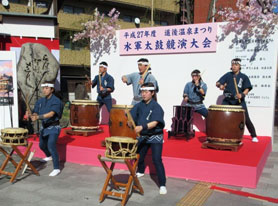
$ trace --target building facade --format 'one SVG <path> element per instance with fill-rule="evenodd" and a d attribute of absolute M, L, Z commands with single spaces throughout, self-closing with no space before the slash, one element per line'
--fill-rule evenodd
<path fill-rule="evenodd" d="M 116 8 L 121 13 L 119 17 L 119 23 L 122 29 L 131 28 L 135 28 L 134 20 L 136 17 L 141 19 L 140 27 L 148 27 L 152 25 L 151 19 L 153 19 L 153 26 L 180 24 L 180 5 L 174 1 L 152 0 L 99 0 L 68 0 L 58 1 L 60 8 L 57 15 L 57 20 L 58 22 L 56 36 L 60 41 L 60 56 L 61 78 L 61 88 L 64 93 L 73 93 L 77 83 L 81 83 L 86 80 L 85 75 L 90 76 L 90 59 L 89 42 L 87 41 L 72 42 L 72 38 L 74 34 L 82 30 L 82 24 L 91 19 L 96 7 L 100 13 L 107 14 L 112 8 Z M 39 14 L 45 13 L 48 9 L 52 2 L 51 0 L 32 0 L 34 1 L 33 5 L 28 4 L 29 0 L 9 0 L 9 6 L 7 7 L 0 5 L 0 12 L 24 13 Z"/>

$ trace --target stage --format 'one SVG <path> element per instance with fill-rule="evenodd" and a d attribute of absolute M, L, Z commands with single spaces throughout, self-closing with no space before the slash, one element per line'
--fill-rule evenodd
<path fill-rule="evenodd" d="M 187 141 L 183 138 L 173 138 L 169 139 L 165 131 L 163 150 L 163 160 L 166 172 L 166 176 L 170 177 L 217 183 L 250 188 L 255 188 L 259 179 L 268 156 L 272 149 L 270 137 L 258 137 L 260 143 L 253 143 L 250 136 L 244 136 L 243 145 L 237 152 L 208 149 L 202 149 L 201 146 L 206 137 L 204 133 L 197 132 L 194 138 Z M 73 163 L 90 165 L 95 166 L 101 166 L 97 158 L 98 153 L 104 156 L 105 148 L 101 146 L 101 142 L 105 137 L 109 137 L 109 129 L 107 125 L 101 125 L 101 131 L 91 136 L 86 137 L 82 136 L 70 136 L 65 133 L 66 129 L 62 129 L 58 142 L 58 148 L 60 160 Z M 34 143 L 32 150 L 36 149 L 35 157 L 45 157 L 39 147 L 39 139 L 33 136 L 28 140 Z M 154 168 L 151 159 L 150 152 L 147 157 L 147 166 L 146 173 L 154 173 Z M 127 169 L 118 164 L 118 169 Z"/>

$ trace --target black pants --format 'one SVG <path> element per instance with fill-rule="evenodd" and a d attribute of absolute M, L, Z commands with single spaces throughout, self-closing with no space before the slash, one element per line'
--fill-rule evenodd
<path fill-rule="evenodd" d="M 148 143 L 140 142 L 138 148 L 137 153 L 141 154 L 140 155 L 138 166 L 138 172 L 140 173 L 144 173 L 145 169 L 145 156 L 146 156 L 149 149 L 150 148 L 151 148 L 152 154 L 152 159 L 154 166 L 155 166 L 159 184 L 159 186 L 165 186 L 166 182 L 165 170 L 164 167 L 161 156 L 162 156 L 162 152 L 163 144 L 161 143 Z"/>
<path fill-rule="evenodd" d="M 245 114 L 246 126 L 252 138 L 257 136 L 256 133 L 256 131 L 252 122 L 249 116 L 248 110 L 246 104 L 244 100 L 237 104 L 231 104 L 231 102 L 227 99 L 225 98 L 222 103 L 222 105 L 241 105 L 245 110 Z"/>

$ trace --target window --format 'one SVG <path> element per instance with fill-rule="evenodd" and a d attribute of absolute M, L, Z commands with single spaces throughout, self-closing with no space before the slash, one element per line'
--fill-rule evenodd
<path fill-rule="evenodd" d="M 74 35 L 75 31 L 64 30 L 60 30 L 59 32 L 60 40 L 60 45 L 63 45 L 65 50 L 80 50 L 88 47 L 89 45 L 89 40 L 80 40 L 76 42 L 72 42 L 72 39 Z"/>
<path fill-rule="evenodd" d="M 166 21 L 162 21 L 161 20 L 160 25 L 165 26 L 169 25 L 168 24 L 168 22 Z"/>
<path fill-rule="evenodd" d="M 67 5 L 64 5 L 63 10 L 64 13 L 77 14 L 85 13 L 84 10 L 84 8 L 79 7 L 75 7 Z"/>
<path fill-rule="evenodd" d="M 126 15 L 123 16 L 123 21 L 128 22 L 134 22 L 135 17 L 130 16 Z"/>
<path fill-rule="evenodd" d="M 166 21 L 155 21 L 156 26 L 157 25 L 166 26 L 168 25 L 168 22 Z"/>
<path fill-rule="evenodd" d="M 20 0 L 9 0 L 10 3 L 20 3 Z"/>
<path fill-rule="evenodd" d="M 70 31 L 62 30 L 59 31 L 60 35 L 59 33 L 60 41 L 60 45 L 63 45 L 64 47 L 64 49 L 71 49 L 71 40 Z"/>
<path fill-rule="evenodd" d="M 44 1 L 36 1 L 36 7 L 39 8 L 48 8 L 48 2 Z"/>
<path fill-rule="evenodd" d="M 74 7 L 70 6 L 65 5 L 63 8 L 63 12 L 65 13 L 69 13 L 73 14 L 73 8 Z"/>
<path fill-rule="evenodd" d="M 84 13 L 84 8 L 74 7 L 74 14 L 80 14 Z"/>

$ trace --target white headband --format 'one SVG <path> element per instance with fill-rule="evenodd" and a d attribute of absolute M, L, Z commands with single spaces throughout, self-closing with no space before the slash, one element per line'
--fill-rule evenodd
<path fill-rule="evenodd" d="M 240 61 L 236 61 L 234 60 L 230 63 L 234 64 L 238 64 L 241 65 L 241 62 Z"/>
<path fill-rule="evenodd" d="M 49 83 L 45 83 L 40 85 L 42 86 L 40 87 L 50 87 L 54 88 L 54 84 Z"/>
<path fill-rule="evenodd" d="M 138 64 L 146 65 L 150 65 L 149 64 L 148 62 L 138 62 Z"/>
<path fill-rule="evenodd" d="M 156 89 L 153 87 L 143 87 L 139 89 L 142 91 L 154 91 Z"/>
<path fill-rule="evenodd" d="M 99 67 L 102 67 L 107 68 L 107 66 L 103 64 L 100 64 Z"/>

